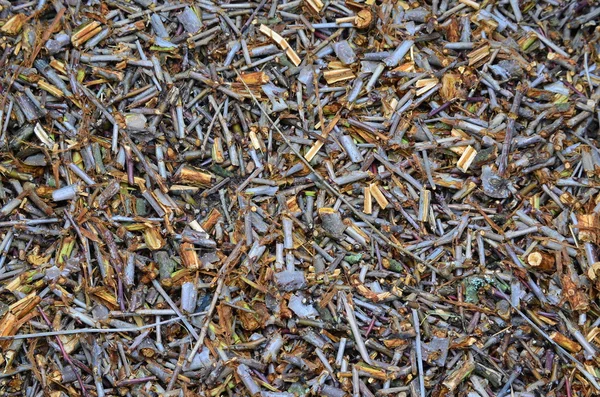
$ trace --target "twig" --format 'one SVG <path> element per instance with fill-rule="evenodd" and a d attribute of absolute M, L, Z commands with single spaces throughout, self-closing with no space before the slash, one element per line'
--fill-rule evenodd
<path fill-rule="evenodd" d="M 420 328 L 420 322 L 417 309 L 411 308 L 414 326 L 416 334 L 415 338 L 416 344 L 417 363 L 418 367 L 419 377 L 420 397 L 425 397 L 424 370 L 423 366 L 422 353 L 421 341 Z"/>
<path fill-rule="evenodd" d="M 238 258 L 242 254 L 245 240 L 240 240 L 234 249 L 225 261 L 219 272 L 216 290 L 215 291 L 211 303 L 204 320 L 200 335 L 197 339 L 197 342 L 194 346 L 187 359 L 191 363 L 200 347 L 203 343 L 208 330 L 212 315 L 222 291 L 224 285 L 225 277 L 230 272 L 230 267 L 236 263 Z"/>

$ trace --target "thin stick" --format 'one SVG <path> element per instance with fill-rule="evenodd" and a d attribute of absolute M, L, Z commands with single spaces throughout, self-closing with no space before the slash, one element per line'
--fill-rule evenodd
<path fill-rule="evenodd" d="M 30 67 L 32 65 L 42 47 L 48 40 L 54 31 L 56 26 L 65 13 L 66 9 L 65 7 L 62 7 L 57 13 L 55 17 L 51 23 L 45 31 L 44 34 L 37 44 L 30 56 L 26 66 Z"/>
<path fill-rule="evenodd" d="M 173 389 L 173 388 L 178 377 L 180 372 L 181 372 L 183 364 L 185 360 L 185 355 L 187 351 L 188 345 L 186 344 L 187 345 L 183 345 L 174 371 L 170 380 L 167 387 L 166 392 L 168 392 Z"/>
<path fill-rule="evenodd" d="M 360 330 L 356 322 L 355 315 L 353 310 L 349 304 L 345 295 L 343 293 L 340 295 L 347 314 L 347 318 L 353 333 L 357 347 L 363 359 L 367 364 L 371 365 L 371 360 L 366 348 L 365 344 L 360 333 Z"/>
<path fill-rule="evenodd" d="M 107 333 L 116 333 L 137 332 L 149 329 L 154 328 L 158 325 L 161 325 L 175 323 L 181 319 L 177 317 L 172 319 L 165 320 L 160 322 L 156 322 L 150 325 L 127 327 L 129 328 L 108 328 L 104 329 L 100 328 L 84 328 L 68 330 L 54 331 L 50 331 L 38 333 L 22 334 L 7 336 L 0 336 L 0 340 L 9 340 L 28 339 L 52 336 L 72 335 L 89 333 L 92 334 L 96 333 L 100 334 Z M 194 317 L 204 315 L 208 312 L 202 311 L 194 314 L 190 314 L 189 317 Z"/>
<path fill-rule="evenodd" d="M 245 240 L 240 240 L 223 265 L 219 272 L 217 286 L 210 305 L 209 309 L 206 314 L 199 338 L 197 338 L 197 342 L 190 353 L 187 359 L 191 364 L 197 352 L 202 344 L 207 333 L 213 311 L 214 311 L 220 295 L 222 291 L 225 279 L 231 264 L 235 263 L 237 259 L 242 252 L 243 244 Z"/>
<path fill-rule="evenodd" d="M 416 348 L 417 360 L 419 376 L 420 396 L 425 397 L 424 373 L 422 355 L 420 328 L 420 323 L 417 309 L 412 308 L 413 321 L 416 335 L 415 339 L 416 343 Z"/>
<path fill-rule="evenodd" d="M 199 336 L 194 328 L 191 324 L 183 315 L 179 310 L 173 301 L 162 287 L 159 282 L 155 279 L 153 279 L 152 282 L 154 286 L 169 305 L 175 311 L 177 315 L 182 321 L 190 333 L 195 339 L 199 339 Z M 154 326 L 158 325 L 154 322 Z"/>
<path fill-rule="evenodd" d="M 74 368 L 76 367 L 72 360 L 68 353 L 67 353 L 61 340 L 57 335 L 56 340 L 59 347 L 63 356 L 68 363 Z M 81 377 L 79 373 L 75 370 L 74 371 L 76 376 L 79 384 L 82 390 L 83 395 L 87 397 L 89 395 Z M 48 317 L 42 309 L 39 309 L 39 312 L 50 329 L 52 329 L 52 324 Z"/>

